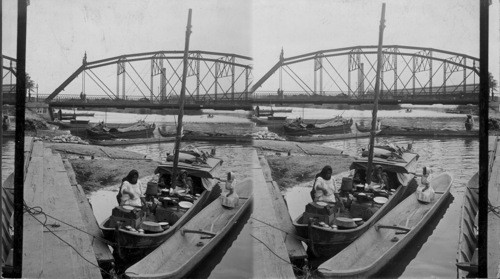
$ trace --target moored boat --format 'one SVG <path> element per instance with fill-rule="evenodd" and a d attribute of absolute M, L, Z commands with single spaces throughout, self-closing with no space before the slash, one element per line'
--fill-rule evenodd
<path fill-rule="evenodd" d="M 178 194 L 170 195 L 167 191 L 158 191 L 158 182 L 149 182 L 146 196 L 155 197 L 161 201 L 161 205 L 153 203 L 146 209 L 139 209 L 122 206 L 118 206 L 113 209 L 112 215 L 99 225 L 106 239 L 114 243 L 115 254 L 121 259 L 130 262 L 141 258 L 153 250 L 166 240 L 180 227 L 193 217 L 205 206 L 218 197 L 221 188 L 213 179 L 213 173 L 222 165 L 222 160 L 211 157 L 203 159 L 206 154 L 197 157 L 193 152 L 180 152 L 179 158 L 178 169 L 187 171 L 193 182 L 193 195 Z M 173 162 L 167 161 L 156 168 L 155 172 L 161 176 L 171 177 L 173 170 Z M 169 223 L 162 228 L 149 228 L 153 224 L 157 226 L 163 222 Z M 181 206 L 185 201 L 192 203 L 185 207 Z M 138 229 L 144 229 L 144 233 L 139 232 Z"/>
<path fill-rule="evenodd" d="M 318 267 L 318 271 L 323 277 L 334 278 L 348 277 L 351 278 L 366 278 L 374 275 L 386 266 L 418 233 L 428 222 L 450 195 L 450 190 L 453 179 L 448 173 L 443 173 L 431 179 L 430 184 L 435 190 L 435 197 L 428 203 L 423 203 L 417 200 L 417 195 L 411 195 L 397 205 L 371 227 L 362 235 L 351 244 L 335 256 L 322 264 Z"/>
<path fill-rule="evenodd" d="M 247 179 L 235 185 L 234 189 L 239 197 L 239 201 L 237 206 L 233 208 L 229 208 L 222 206 L 221 199 L 215 200 L 207 206 L 181 228 L 174 233 L 174 235 L 147 256 L 126 270 L 125 275 L 129 278 L 182 278 L 187 274 L 222 241 L 224 237 L 236 223 L 247 208 L 249 208 L 252 201 L 252 179 Z"/>
<path fill-rule="evenodd" d="M 108 128 L 105 124 L 101 123 L 91 128 L 87 128 L 87 136 L 91 139 L 98 140 L 102 140 L 120 138 L 148 138 L 153 136 L 153 133 L 156 127 L 154 123 L 153 124 L 149 124 L 143 121 L 139 121 L 127 127 L 119 128 Z"/>
<path fill-rule="evenodd" d="M 336 254 L 369 229 L 371 225 L 382 217 L 404 198 L 413 193 L 417 185 L 416 181 L 413 179 L 418 155 L 412 152 L 410 148 L 405 149 L 389 146 L 380 146 L 374 148 L 373 164 L 380 165 L 387 174 L 391 190 L 383 191 L 376 189 L 365 191 L 364 184 L 350 177 L 345 179 L 347 185 L 341 187 L 340 197 L 346 197 L 350 194 L 354 196 L 354 200 L 346 201 L 351 204 L 339 214 L 336 209 L 332 211 L 323 206 L 322 210 L 313 212 L 307 208 L 320 208 L 317 203 L 312 202 L 306 206 L 306 211 L 292 222 L 299 235 L 307 239 L 310 251 L 317 257 L 330 257 Z M 368 163 L 367 153 L 363 152 L 362 157 L 358 158 L 351 164 L 350 169 L 355 171 L 357 176 L 365 177 Z M 353 222 L 348 226 L 342 227 L 337 217 L 348 219 L 358 218 L 358 223 Z M 378 195 L 386 198 L 383 203 L 373 202 Z"/>
<path fill-rule="evenodd" d="M 457 253 L 457 278 L 468 278 L 476 276 L 478 271 L 477 242 L 478 224 L 477 224 L 479 196 L 479 186 L 478 188 L 479 181 L 478 172 L 469 180 L 464 194 L 464 198 L 461 212 L 459 232 L 459 239 Z"/>
<path fill-rule="evenodd" d="M 338 116 L 325 123 L 317 124 L 308 124 L 299 119 L 294 121 L 285 123 L 283 126 L 285 133 L 292 136 L 300 136 L 316 134 L 328 134 L 351 133 L 351 127 L 353 122 L 352 118 L 348 120 L 340 116 Z"/>
<path fill-rule="evenodd" d="M 159 134 L 163 137 L 175 137 L 176 135 L 175 127 L 174 129 L 168 129 L 164 126 L 159 126 L 158 129 Z"/>

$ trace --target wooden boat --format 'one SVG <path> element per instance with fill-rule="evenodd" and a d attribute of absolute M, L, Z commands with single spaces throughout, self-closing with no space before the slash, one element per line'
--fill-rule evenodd
<path fill-rule="evenodd" d="M 473 130 L 469 131 L 465 130 L 438 129 L 422 129 L 414 128 L 416 129 L 404 128 L 390 128 L 388 129 L 382 129 L 379 135 L 382 136 L 400 136 L 423 137 L 464 137 L 479 138 L 479 130 Z"/>
<path fill-rule="evenodd" d="M 331 227 L 325 227 L 316 221 L 310 223 L 306 218 L 305 213 L 296 218 L 293 222 L 299 236 L 306 238 L 311 252 L 317 257 L 331 257 L 346 247 L 353 241 L 369 229 L 370 226 L 381 218 L 397 204 L 413 192 L 416 188 L 417 183 L 413 178 L 417 161 L 419 156 L 408 149 L 399 154 L 396 148 L 385 146 L 374 147 L 374 153 L 373 164 L 380 165 L 387 174 L 392 187 L 395 191 L 388 195 L 388 200 L 382 205 L 367 201 L 364 197 L 382 195 L 382 193 L 368 193 L 364 191 L 363 187 L 356 187 L 354 194 L 356 198 L 352 203 L 349 209 L 336 216 L 340 216 L 352 218 L 363 218 L 363 223 L 352 228 L 342 229 L 331 229 Z M 368 160 L 365 152 L 361 158 L 357 158 L 349 167 L 364 176 L 367 168 Z M 335 219 L 326 225 L 337 225 Z M 346 192 L 341 191 L 340 195 L 343 196 Z"/>
<path fill-rule="evenodd" d="M 369 132 L 371 131 L 371 127 L 367 127 L 363 125 L 361 125 L 356 122 L 355 124 L 356 128 L 359 132 Z"/>
<path fill-rule="evenodd" d="M 242 134 L 231 134 L 213 133 L 203 132 L 189 131 L 185 131 L 183 138 L 184 141 L 206 141 L 213 142 L 211 141 L 226 142 L 252 142 L 252 136 L 249 134 L 244 135 Z"/>
<path fill-rule="evenodd" d="M 386 266 L 418 233 L 429 221 L 448 197 L 453 179 L 448 173 L 443 173 L 431 179 L 430 183 L 435 191 L 435 197 L 430 203 L 423 203 L 417 200 L 416 195 L 411 195 L 397 205 L 350 245 L 335 256 L 322 264 L 318 267 L 318 271 L 323 277 L 336 278 L 346 277 L 353 278 L 367 278 L 375 274 Z"/>
<path fill-rule="evenodd" d="M 120 128 L 110 128 L 103 124 L 99 124 L 91 128 L 87 128 L 87 136 L 91 139 L 98 140 L 102 140 L 120 138 L 148 138 L 153 136 L 153 133 L 156 127 L 154 123 L 152 124 L 148 124 L 143 121 L 140 121 L 128 127 Z"/>
<path fill-rule="evenodd" d="M 341 134 L 323 135 L 301 136 L 289 136 L 288 135 L 287 140 L 291 141 L 300 142 L 311 142 L 324 141 L 339 140 L 346 139 L 361 138 L 365 138 L 370 136 L 370 132 L 355 132 L 353 133 Z M 381 131 L 377 131 L 376 134 L 377 134 Z"/>
<path fill-rule="evenodd" d="M 252 201 L 252 179 L 246 179 L 235 186 L 235 190 L 240 198 L 238 205 L 234 208 L 230 209 L 222 206 L 220 199 L 215 200 L 201 211 L 181 228 L 171 237 L 154 251 L 144 258 L 126 270 L 125 275 L 129 278 L 182 278 L 187 274 L 221 242 L 225 236 L 236 223 L 247 208 L 249 208 Z"/>
<path fill-rule="evenodd" d="M 121 139 L 99 140 L 90 140 L 89 142 L 94 145 L 107 146 L 121 146 L 139 144 L 151 144 L 156 143 L 171 142 L 175 141 L 175 136 L 171 136 L 173 137 L 160 137 L 149 138 L 127 139 Z"/>
<path fill-rule="evenodd" d="M 167 137 L 167 138 L 171 137 L 175 137 L 176 135 L 175 126 L 173 130 L 172 129 L 168 129 L 164 126 L 160 127 L 158 127 L 158 131 L 161 136 L 163 137 Z"/>
<path fill-rule="evenodd" d="M 58 120 L 54 121 L 50 121 L 47 123 L 55 125 L 62 129 L 86 129 L 92 126 L 97 125 L 97 123 L 89 123 L 89 120 L 80 120 L 72 119 L 69 121 L 60 121 Z"/>
<path fill-rule="evenodd" d="M 120 258 L 129 262 L 139 259 L 152 251 L 171 236 L 179 228 L 194 216 L 204 207 L 218 197 L 220 192 L 220 186 L 213 181 L 213 174 L 219 167 L 222 163 L 222 160 L 214 158 L 207 158 L 204 162 L 198 157 L 189 152 L 180 152 L 179 159 L 178 168 L 182 170 L 186 170 L 193 181 L 195 193 L 201 195 L 197 198 L 185 195 L 173 196 L 174 199 L 189 201 L 194 204 L 188 209 L 183 211 L 178 205 L 173 204 L 158 206 L 148 214 L 139 218 L 134 219 L 135 230 L 142 228 L 145 221 L 162 222 L 169 222 L 170 228 L 156 232 L 144 233 L 135 232 L 127 229 L 124 221 L 123 225 L 116 227 L 117 222 L 113 222 L 113 217 L 109 217 L 99 225 L 106 239 L 114 243 L 115 254 Z M 173 169 L 173 162 L 167 162 L 157 167 L 155 173 L 172 175 Z M 145 213 L 135 212 L 124 212 L 128 215 L 132 215 L 137 216 Z M 152 189 L 156 188 L 153 182 Z"/>
<path fill-rule="evenodd" d="M 465 191 L 463 204 L 462 206 L 459 231 L 459 238 L 457 254 L 457 278 L 468 278 L 476 276 L 478 271 L 477 244 L 477 238 L 478 226 L 477 221 L 479 194 L 479 178 L 477 172 L 470 180 Z"/>
<path fill-rule="evenodd" d="M 307 124 L 300 120 L 289 122 L 283 125 L 284 130 L 286 134 L 294 136 L 300 136 L 316 134 L 335 134 L 350 133 L 353 120 L 351 119 L 348 120 L 340 116 L 339 116 L 325 123 L 319 124 Z"/>

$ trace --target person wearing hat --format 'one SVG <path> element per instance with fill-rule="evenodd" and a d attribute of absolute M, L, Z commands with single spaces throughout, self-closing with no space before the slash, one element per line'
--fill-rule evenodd
<path fill-rule="evenodd" d="M 423 203 L 427 203 L 431 202 L 434 198 L 435 194 L 434 190 L 430 184 L 430 179 L 431 169 L 427 167 L 423 167 L 423 173 L 421 177 L 421 184 L 416 190 L 417 200 L 418 200 Z"/>
<path fill-rule="evenodd" d="M 143 194 L 141 184 L 138 180 L 139 174 L 138 176 L 138 171 L 134 169 L 130 171 L 128 175 L 122 179 L 122 183 L 118 194 L 116 199 L 120 200 L 120 206 L 127 205 L 138 207 L 142 207 L 142 198 L 141 200 Z"/>

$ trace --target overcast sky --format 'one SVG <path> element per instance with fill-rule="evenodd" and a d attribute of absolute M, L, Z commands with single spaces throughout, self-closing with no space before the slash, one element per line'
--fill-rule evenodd
<path fill-rule="evenodd" d="M 40 87 L 40 93 L 50 93 L 80 66 L 84 52 L 88 54 L 88 62 L 118 55 L 163 50 L 183 50 L 188 9 L 193 8 L 193 31 L 189 49 L 223 52 L 252 56 L 254 68 L 253 75 L 255 81 L 277 62 L 282 46 L 286 57 L 293 56 L 313 51 L 360 45 L 376 45 L 378 41 L 378 30 L 382 2 L 386 2 L 386 27 L 384 31 L 384 44 L 392 44 L 434 48 L 471 55 L 479 58 L 479 0 L 387 0 L 383 1 L 373 0 L 252 0 L 224 0 L 175 1 L 157 0 L 142 1 L 106 0 L 32 0 L 28 9 L 27 70 Z M 16 0 L 3 0 L 4 54 L 15 58 L 16 24 Z M 490 10 L 490 71 L 500 81 L 499 48 L 499 0 L 493 0 Z"/>

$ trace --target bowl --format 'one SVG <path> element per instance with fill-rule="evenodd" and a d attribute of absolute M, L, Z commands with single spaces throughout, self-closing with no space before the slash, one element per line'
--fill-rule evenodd
<path fill-rule="evenodd" d="M 388 198 L 384 197 L 377 197 L 373 198 L 373 201 L 378 204 L 382 204 L 381 205 L 386 203 L 388 200 Z"/>
<path fill-rule="evenodd" d="M 168 222 L 159 222 L 158 224 L 160 225 L 163 230 L 165 230 L 169 228 L 170 226 Z"/>
<path fill-rule="evenodd" d="M 336 225 L 340 228 L 348 229 L 357 227 L 357 226 L 352 218 L 341 217 L 337 217 L 336 220 Z"/>
<path fill-rule="evenodd" d="M 362 218 L 352 218 L 352 219 L 355 223 L 355 224 L 359 226 L 363 224 L 364 222 Z"/>
<path fill-rule="evenodd" d="M 192 207 L 193 205 L 193 203 L 185 201 L 182 201 L 178 203 L 180 208 L 184 209 L 188 209 Z"/>
<path fill-rule="evenodd" d="M 145 230 L 143 231 L 154 232 L 162 232 L 163 230 L 160 224 L 156 222 L 149 221 L 145 221 L 141 224 L 141 228 Z"/>

